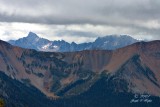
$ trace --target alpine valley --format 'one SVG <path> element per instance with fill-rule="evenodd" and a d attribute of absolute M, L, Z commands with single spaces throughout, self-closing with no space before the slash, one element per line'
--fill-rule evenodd
<path fill-rule="evenodd" d="M 3 98 L 7 107 L 157 107 L 160 103 L 160 41 L 156 41 L 146 42 L 138 42 L 127 46 L 122 48 L 111 50 L 100 50 L 96 49 L 79 51 L 73 52 L 42 52 L 31 49 L 26 49 L 15 46 L 13 46 L 6 42 L 0 40 L 0 98 Z M 98 38 L 96 41 L 100 40 L 102 38 Z M 44 42 L 38 42 L 41 43 L 46 43 Z"/>

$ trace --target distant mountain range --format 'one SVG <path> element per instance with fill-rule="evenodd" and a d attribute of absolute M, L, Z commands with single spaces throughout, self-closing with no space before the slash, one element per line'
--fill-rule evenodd
<path fill-rule="evenodd" d="M 0 98 L 3 98 L 7 104 L 7 107 L 48 107 L 155 107 L 159 106 L 160 102 L 160 65 L 160 41 L 144 42 L 138 42 L 128 46 L 119 49 L 113 50 L 87 50 L 76 52 L 39 52 L 35 50 L 22 48 L 10 45 L 10 44 L 0 40 Z"/>
<path fill-rule="evenodd" d="M 17 40 L 12 40 L 8 41 L 10 44 L 24 48 L 30 49 L 34 49 L 38 51 L 42 51 L 59 52 L 71 52 L 75 51 L 90 50 L 97 50 L 95 49 L 104 50 L 113 50 L 124 47 L 128 45 L 132 44 L 136 42 L 138 42 L 139 41 L 129 36 L 125 35 L 115 36 L 117 35 L 110 35 L 103 37 L 99 37 L 93 42 L 77 44 L 75 42 L 69 43 L 63 40 L 53 41 L 48 40 L 43 38 L 38 37 L 35 33 L 31 32 L 30 32 L 27 37 L 21 38 Z"/>

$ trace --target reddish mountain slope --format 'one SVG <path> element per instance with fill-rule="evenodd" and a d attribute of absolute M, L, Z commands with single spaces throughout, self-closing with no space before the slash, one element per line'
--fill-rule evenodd
<path fill-rule="evenodd" d="M 160 41 L 155 41 L 146 43 L 146 42 L 135 43 L 135 44 L 113 51 L 105 51 L 99 50 L 74 52 L 68 53 L 56 53 L 42 52 L 38 52 L 34 50 L 28 50 L 17 47 L 12 46 L 5 42 L 0 41 L 0 71 L 4 71 L 7 75 L 24 83 L 28 85 L 33 85 L 41 91 L 48 96 L 52 97 L 56 97 L 60 93 L 64 92 L 64 95 L 73 95 L 78 94 L 85 91 L 99 78 L 102 72 L 110 75 L 115 77 L 114 78 L 118 81 L 122 79 L 128 83 L 128 92 L 139 93 L 147 93 L 159 96 L 160 94 Z M 118 88 L 114 90 L 124 91 Z"/>

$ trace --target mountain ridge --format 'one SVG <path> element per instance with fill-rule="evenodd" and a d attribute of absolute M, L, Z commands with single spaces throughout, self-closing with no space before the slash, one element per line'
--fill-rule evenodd
<path fill-rule="evenodd" d="M 105 98 L 110 93 L 114 93 L 116 96 L 118 92 L 119 93 L 143 94 L 148 94 L 152 96 L 160 96 L 160 77 L 159 73 L 160 69 L 160 40 L 149 42 L 140 42 L 121 48 L 114 50 L 86 50 L 74 52 L 41 52 L 31 49 L 26 49 L 18 47 L 13 46 L 5 42 L 0 40 L 0 70 L 8 76 L 19 81 L 25 85 L 29 86 L 30 85 L 41 91 L 45 95 L 50 98 L 56 99 L 71 98 L 73 97 L 80 98 L 84 96 L 90 96 L 91 93 L 96 92 L 96 93 L 92 95 L 93 98 L 95 94 L 99 99 L 104 94 Z M 105 90 L 111 90 L 106 94 L 102 92 L 102 95 L 97 96 L 99 92 L 98 91 L 97 82 L 103 86 L 100 82 L 105 77 L 105 85 L 103 89 L 104 91 L 106 87 L 109 87 Z"/>
<path fill-rule="evenodd" d="M 30 31 L 27 37 L 21 38 L 17 40 L 12 40 L 8 41 L 10 44 L 22 47 L 24 48 L 35 49 L 38 51 L 42 51 L 59 52 L 71 52 L 75 51 L 90 50 L 98 49 L 105 50 L 114 50 L 118 48 L 124 47 L 133 43 L 137 42 L 139 41 L 129 36 L 125 35 L 119 35 L 121 36 L 114 35 L 110 35 L 103 37 L 99 37 L 93 42 L 84 43 L 78 44 L 74 42 L 70 43 L 67 42 L 63 40 L 53 41 L 48 40 L 43 38 L 38 37 L 35 33 L 31 32 Z M 124 41 L 126 42 L 123 42 Z"/>

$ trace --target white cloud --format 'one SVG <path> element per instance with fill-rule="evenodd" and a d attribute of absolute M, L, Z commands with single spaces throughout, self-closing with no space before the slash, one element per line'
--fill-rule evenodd
<path fill-rule="evenodd" d="M 0 35 L 0 39 L 6 40 L 11 39 L 16 39 L 20 37 L 26 36 L 29 31 L 35 32 L 42 37 L 48 38 L 53 40 L 62 39 L 66 40 L 70 42 L 75 41 L 79 42 L 92 41 L 98 36 L 103 36 L 113 34 L 127 34 L 139 39 L 160 39 L 160 10 L 160 0 L 100 0 L 102 1 L 96 0 L 38 0 L 40 1 L 34 0 L 0 0 L 0 29 L 1 27 Z"/>
<path fill-rule="evenodd" d="M 8 40 L 12 39 L 16 39 L 21 38 L 27 36 L 28 32 L 32 31 L 39 35 L 41 37 L 46 38 L 50 40 L 64 40 L 71 43 L 73 41 L 77 43 L 88 42 L 94 41 L 97 37 L 100 37 L 108 35 L 117 34 L 115 35 L 125 34 L 130 35 L 135 38 L 138 39 L 154 39 L 153 36 L 151 36 L 149 32 L 141 31 L 136 31 L 138 30 L 133 28 L 127 27 L 123 27 L 119 26 L 113 27 L 115 26 L 100 25 L 82 24 L 78 25 L 74 24 L 75 25 L 56 25 L 38 24 L 22 23 L 18 23 L 12 22 L 14 23 L 1 22 L 0 25 L 0 30 L 1 28 L 0 35 L 0 39 L 7 41 Z M 159 39 L 159 36 L 157 36 L 157 39 Z"/>

